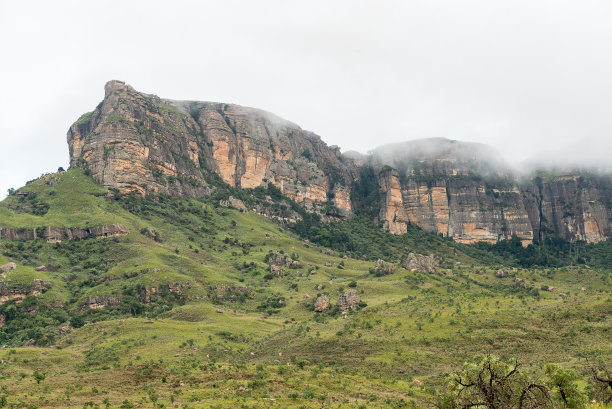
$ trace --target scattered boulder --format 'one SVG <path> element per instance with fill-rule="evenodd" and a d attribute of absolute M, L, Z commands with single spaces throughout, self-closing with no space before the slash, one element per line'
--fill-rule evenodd
<path fill-rule="evenodd" d="M 381 259 L 378 259 L 375 263 L 373 267 L 369 270 L 371 274 L 373 274 L 376 276 L 390 275 L 391 274 L 396 270 L 396 266 Z"/>
<path fill-rule="evenodd" d="M 0 270 L 3 272 L 8 272 L 16 269 L 17 268 L 17 264 L 13 262 L 10 262 L 2 266 L 0 266 Z"/>
<path fill-rule="evenodd" d="M 232 197 L 234 196 L 229 196 L 228 200 L 222 200 L 219 202 L 220 206 L 225 207 L 231 207 L 238 210 L 245 212 L 247 212 L 248 211 L 246 207 L 243 202 L 239 199 Z"/>
<path fill-rule="evenodd" d="M 500 277 L 505 277 L 509 274 L 508 273 L 507 271 L 503 269 L 500 269 L 495 272 L 495 276 Z"/>
<path fill-rule="evenodd" d="M 286 266 L 292 268 L 299 268 L 302 266 L 300 262 L 296 260 L 294 260 L 290 257 L 286 255 L 282 254 L 278 252 L 271 252 L 266 255 L 265 262 L 272 266 Z"/>
<path fill-rule="evenodd" d="M 435 273 L 438 266 L 433 255 L 427 256 L 415 253 L 409 253 L 402 263 L 402 266 L 407 269 L 413 271 L 418 271 L 424 273 Z"/>
<path fill-rule="evenodd" d="M 350 309 L 355 309 L 358 305 L 361 300 L 356 290 L 352 289 L 348 289 L 343 292 L 339 297 L 338 302 L 338 308 L 342 311 L 347 311 Z"/>
<path fill-rule="evenodd" d="M 284 276 L 285 274 L 285 270 L 275 265 L 270 265 L 270 273 L 274 274 L 278 276 Z"/>
<path fill-rule="evenodd" d="M 85 302 L 89 309 L 101 309 L 107 306 L 115 306 L 121 304 L 121 297 L 110 295 L 103 295 L 101 296 L 96 296 L 88 297 Z"/>
<path fill-rule="evenodd" d="M 48 281 L 40 279 L 34 279 L 32 282 L 32 288 L 31 295 L 39 295 L 43 292 L 51 287 L 53 285 Z"/>
<path fill-rule="evenodd" d="M 331 267 L 332 263 L 331 265 L 331 262 L 326 262 L 325 265 L 327 267 Z"/>
<path fill-rule="evenodd" d="M 314 304 L 314 311 L 319 312 L 323 312 L 329 309 L 330 307 L 330 303 L 328 297 L 324 295 L 322 295 L 317 298 Z"/>
<path fill-rule="evenodd" d="M 46 266 L 42 265 L 41 266 L 37 266 L 35 269 L 36 271 L 43 272 L 48 272 L 48 268 Z"/>

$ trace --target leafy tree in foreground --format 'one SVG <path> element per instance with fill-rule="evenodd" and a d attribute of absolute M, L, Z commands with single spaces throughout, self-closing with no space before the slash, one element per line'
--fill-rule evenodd
<path fill-rule="evenodd" d="M 553 364 L 548 364 L 546 367 L 545 372 L 549 380 L 548 384 L 550 388 L 556 392 L 555 397 L 562 404 L 567 408 L 584 408 L 586 403 L 585 397 L 578 388 L 576 382 L 579 378 L 574 370 L 563 368 Z"/>
<path fill-rule="evenodd" d="M 591 368 L 594 388 L 593 397 L 598 400 L 608 403 L 612 402 L 612 374 L 606 368 L 593 366 Z"/>
<path fill-rule="evenodd" d="M 521 371 L 517 360 L 505 362 L 492 355 L 478 355 L 471 361 L 464 364 L 462 371 L 451 376 L 448 392 L 442 396 L 436 405 L 440 409 L 464 409 L 473 408 L 506 409 L 553 408 L 547 388 L 543 385 L 532 382 L 527 374 Z"/>

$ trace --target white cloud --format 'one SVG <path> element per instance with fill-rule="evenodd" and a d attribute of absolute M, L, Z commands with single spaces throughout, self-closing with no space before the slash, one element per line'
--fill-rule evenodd
<path fill-rule="evenodd" d="M 139 90 L 170 98 L 232 102 L 269 110 L 321 135 L 329 143 L 364 152 L 381 144 L 433 136 L 489 143 L 501 151 L 511 161 L 517 162 L 539 152 L 557 151 L 588 137 L 591 145 L 611 154 L 612 58 L 612 2 L 591 0 L 432 1 L 222 1 L 60 1 L 0 2 L 0 36 L 3 40 L 0 71 L 0 196 L 9 186 L 19 187 L 27 180 L 67 164 L 66 130 L 81 114 L 94 108 L 103 96 L 103 84 L 110 79 L 124 80 Z"/>

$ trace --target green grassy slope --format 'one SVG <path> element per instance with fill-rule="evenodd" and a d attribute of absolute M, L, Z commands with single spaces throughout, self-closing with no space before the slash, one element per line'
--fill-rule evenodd
<path fill-rule="evenodd" d="M 75 168 L 65 173 L 48 175 L 19 190 L 36 193 L 34 204 L 12 195 L 0 204 L 0 227 L 22 228 L 53 227 L 89 227 L 120 222 L 130 229 L 128 236 L 47 244 L 43 240 L 18 242 L 0 241 L 0 265 L 13 260 L 19 267 L 0 279 L 4 283 L 30 284 L 36 278 L 52 283 L 43 294 L 27 296 L 22 303 L 5 302 L 0 308 L 7 321 L 0 329 L 0 377 L 0 392 L 13 407 L 123 407 L 245 408 L 284 407 L 424 407 L 445 385 L 445 376 L 474 354 L 490 352 L 523 360 L 537 376 L 542 376 L 542 364 L 551 362 L 583 371 L 586 357 L 611 360 L 612 299 L 609 270 L 583 267 L 509 269 L 505 277 L 496 277 L 500 259 L 479 259 L 477 250 L 468 255 L 444 239 L 418 232 L 401 240 L 376 234 L 377 240 L 390 240 L 397 269 L 390 275 L 377 277 L 369 272 L 374 261 L 347 257 L 304 241 L 286 229 L 257 214 L 219 207 L 216 200 L 160 198 L 156 201 L 111 194 Z M 341 292 L 353 287 L 366 305 L 343 316 L 335 308 L 320 314 L 312 310 L 313 301 L 322 293 L 335 305 Z M 402 252 L 436 253 L 443 265 L 442 274 L 428 274 L 402 269 L 396 256 Z M 271 251 L 282 252 L 301 262 L 301 268 L 285 268 L 285 276 L 271 275 L 264 258 Z M 94 309 L 89 306 L 91 300 L 119 299 L 117 304 Z M 44 378 L 38 384 L 33 374 L 42 373 Z M 38 265 L 45 265 L 49 271 L 35 271 Z M 378 243 L 376 255 L 385 247 Z"/>

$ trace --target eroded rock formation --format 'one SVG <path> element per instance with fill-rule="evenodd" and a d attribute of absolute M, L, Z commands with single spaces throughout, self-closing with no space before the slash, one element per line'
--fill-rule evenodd
<path fill-rule="evenodd" d="M 435 273 L 438 265 L 433 255 L 427 256 L 415 253 L 409 253 L 407 257 L 402 261 L 402 266 L 407 269 L 413 271 L 417 271 L 425 273 Z"/>
<path fill-rule="evenodd" d="M 485 146 L 442 139 L 431 139 L 379 148 L 369 158 L 369 165 L 379 170 L 379 183 L 382 195 L 380 218 L 387 231 L 399 235 L 406 231 L 408 223 L 418 226 L 431 233 L 451 237 L 460 242 L 473 243 L 480 241 L 492 242 L 517 236 L 524 245 L 549 237 L 596 242 L 612 237 L 612 177 L 573 171 L 533 178 L 520 177 L 512 173 L 500 157 Z M 360 158 L 363 163 L 368 158 Z"/>
<path fill-rule="evenodd" d="M 36 296 L 40 295 L 51 287 L 51 283 L 45 280 L 39 279 L 34 279 L 30 284 L 26 284 L 9 281 L 0 281 L 0 305 L 10 301 L 15 301 L 16 303 L 20 303 L 28 296 Z"/>
<path fill-rule="evenodd" d="M 278 187 L 287 196 L 310 207 L 331 200 L 346 216 L 351 214 L 349 186 L 356 176 L 355 166 L 343 159 L 338 148 L 327 146 L 320 137 L 268 112 L 231 104 L 164 100 L 156 96 L 140 93 L 121 81 L 111 81 L 106 84 L 104 101 L 92 112 L 84 115 L 69 129 L 68 136 L 71 164 L 86 163 L 93 177 L 106 187 L 118 188 L 122 192 L 143 194 L 160 193 L 175 195 L 200 196 L 210 193 L 211 187 L 209 172 L 213 172 L 229 185 L 245 188 L 253 188 L 271 183 Z"/>
<path fill-rule="evenodd" d="M 194 197 L 209 194 L 220 180 L 234 187 L 251 188 L 273 184 L 287 196 L 313 210 L 325 214 L 325 204 L 331 201 L 340 211 L 340 216 L 350 217 L 355 207 L 352 186 L 362 167 L 372 167 L 376 173 L 381 199 L 378 219 L 390 233 L 405 234 L 410 223 L 432 233 L 447 236 L 464 243 L 492 242 L 517 236 L 524 245 L 551 236 L 572 240 L 601 241 L 612 237 L 612 178 L 576 173 L 525 180 L 520 179 L 494 150 L 484 145 L 435 138 L 380 147 L 368 155 L 352 153 L 342 156 L 338 147 L 326 145 L 320 137 L 268 112 L 231 104 L 168 100 L 138 92 L 121 81 L 111 81 L 105 85 L 105 98 L 94 111 L 84 115 L 68 131 L 71 164 L 88 167 L 94 178 L 105 186 L 136 194 L 158 193 Z M 266 209 L 255 209 L 260 213 L 284 223 L 293 223 L 298 215 L 282 216 L 267 214 Z M 30 239 L 37 232 L 21 232 Z M 227 204 L 245 210 L 239 202 Z"/>
<path fill-rule="evenodd" d="M 121 224 L 114 224 L 110 225 L 105 225 L 82 229 L 80 228 L 60 228 L 48 226 L 44 228 L 30 229 L 22 229 L 0 228 L 0 239 L 6 239 L 14 241 L 43 239 L 50 243 L 56 243 L 65 240 L 80 240 L 88 238 L 104 238 L 122 236 L 129 234 L 129 229 Z"/>
<path fill-rule="evenodd" d="M 359 304 L 361 300 L 359 296 L 356 291 L 357 290 L 352 289 L 348 289 L 341 293 L 339 297 L 337 305 L 340 310 L 344 312 L 350 309 L 355 309 Z"/>
<path fill-rule="evenodd" d="M 329 299 L 326 295 L 320 295 L 316 300 L 314 304 L 314 311 L 319 312 L 323 312 L 329 309 L 330 308 L 330 304 Z"/>

